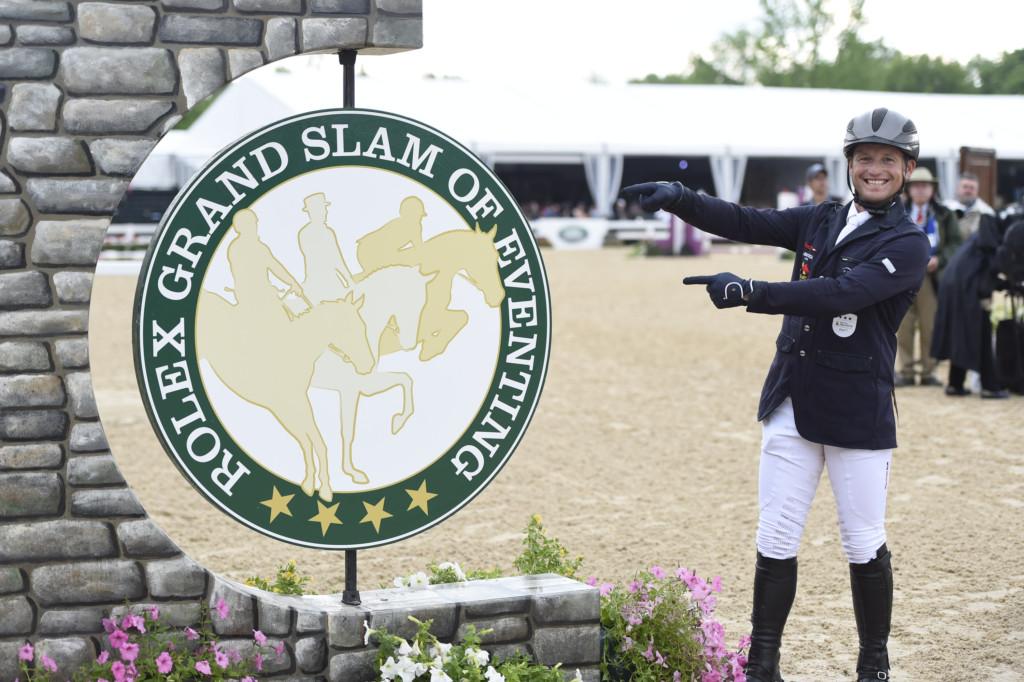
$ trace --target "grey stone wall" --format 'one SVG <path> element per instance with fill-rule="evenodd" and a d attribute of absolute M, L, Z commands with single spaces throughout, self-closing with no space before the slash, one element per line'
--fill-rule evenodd
<path fill-rule="evenodd" d="M 544 663 L 562 662 L 597 679 L 599 606 L 596 590 L 556 576 L 510 579 L 427 590 L 364 593 L 361 607 L 345 606 L 335 597 L 278 597 L 219 579 L 187 557 L 149 518 L 119 472 L 104 436 L 92 390 L 87 341 L 92 280 L 106 228 L 131 178 L 158 141 L 190 109 L 231 80 L 265 64 L 296 54 L 353 49 L 372 56 L 416 48 L 422 45 L 422 0 L 0 0 L 0 681 L 15 677 L 17 648 L 27 640 L 42 644 L 64 672 L 96 656 L 103 644 L 101 619 L 124 609 L 124 602 L 156 604 L 180 626 L 196 623 L 201 603 L 224 598 L 232 607 L 232 618 L 216 624 L 221 638 L 249 638 L 255 628 L 286 644 L 286 655 L 268 671 L 274 679 L 369 680 L 373 651 L 363 645 L 363 621 L 402 633 L 408 614 L 434 619 L 440 635 L 453 638 L 469 623 L 494 629 L 487 644 L 497 652 L 524 647 Z"/>

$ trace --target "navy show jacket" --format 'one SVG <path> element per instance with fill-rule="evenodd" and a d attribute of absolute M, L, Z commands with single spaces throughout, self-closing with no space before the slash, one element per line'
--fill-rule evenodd
<path fill-rule="evenodd" d="M 792 278 L 789 282 L 756 282 L 747 307 L 748 312 L 784 315 L 776 346 L 776 353 L 763 387 L 757 417 L 761 421 L 789 396 L 793 403 L 795 426 L 802 437 L 815 443 L 858 449 L 886 449 L 896 447 L 896 422 L 893 378 L 897 330 L 923 279 L 931 248 L 926 235 L 907 216 L 904 205 L 898 198 L 885 216 L 873 216 L 836 245 L 836 238 L 845 225 L 849 207 L 832 202 L 777 211 L 744 207 L 685 189 L 682 200 L 672 211 L 698 228 L 732 240 L 786 248 L 796 253 Z"/>

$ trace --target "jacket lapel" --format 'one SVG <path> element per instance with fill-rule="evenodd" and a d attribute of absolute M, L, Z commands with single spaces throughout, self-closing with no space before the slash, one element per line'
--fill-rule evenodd
<path fill-rule="evenodd" d="M 895 226 L 907 218 L 905 206 L 898 197 L 885 216 L 873 216 L 844 238 L 841 244 L 845 245 L 864 236 L 873 234 L 883 229 L 889 229 Z M 828 242 L 826 246 L 826 254 L 836 247 L 835 241 L 845 225 L 849 209 L 849 203 L 845 207 L 832 216 L 828 232 Z"/>

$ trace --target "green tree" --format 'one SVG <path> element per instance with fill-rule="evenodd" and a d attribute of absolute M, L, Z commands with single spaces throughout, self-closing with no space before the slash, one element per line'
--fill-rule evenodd
<path fill-rule="evenodd" d="M 799 87 L 958 94 L 1024 94 L 1024 49 L 1004 54 L 1000 61 L 993 62 L 977 57 L 966 66 L 926 55 L 909 56 L 887 46 L 881 41 L 863 42 L 858 35 L 863 25 L 863 0 L 850 0 L 849 13 L 844 26 L 835 33 L 836 19 L 825 10 L 825 0 L 760 0 L 761 15 L 758 28 L 752 31 L 745 28 L 723 35 L 712 45 L 709 57 L 695 56 L 690 59 L 689 72 L 662 76 L 651 74 L 636 82 L 678 84 L 756 84 L 779 87 Z M 834 49 L 835 57 L 829 61 L 824 55 Z"/>
<path fill-rule="evenodd" d="M 1024 94 L 1024 49 L 1019 49 L 1011 53 L 1003 53 L 1001 61 L 996 62 L 988 61 L 977 57 L 967 65 L 976 76 L 978 84 L 978 92 L 982 94 Z"/>

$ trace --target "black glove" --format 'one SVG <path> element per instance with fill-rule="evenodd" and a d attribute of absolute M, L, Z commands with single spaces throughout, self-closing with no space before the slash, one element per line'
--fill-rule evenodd
<path fill-rule="evenodd" d="M 656 182 L 647 182 L 626 187 L 621 190 L 620 197 L 629 200 L 638 200 L 642 210 L 649 213 L 653 213 L 659 210 L 671 210 L 678 205 L 683 195 L 683 188 L 680 183 Z"/>
<path fill-rule="evenodd" d="M 743 279 L 731 273 L 720 273 L 712 276 L 691 276 L 683 279 L 684 285 L 699 284 L 706 284 L 706 290 L 715 306 L 719 309 L 746 305 L 753 290 L 753 281 L 749 279 Z"/>

